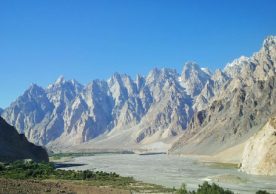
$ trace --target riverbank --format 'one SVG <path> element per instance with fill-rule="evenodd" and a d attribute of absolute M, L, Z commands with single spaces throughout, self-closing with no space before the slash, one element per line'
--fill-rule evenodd
<path fill-rule="evenodd" d="M 236 165 L 231 163 L 225 163 L 207 162 L 207 159 L 203 162 L 198 158 L 185 156 L 167 155 L 166 154 L 152 155 L 124 154 L 97 154 L 93 156 L 75 157 L 65 163 L 76 164 L 85 164 L 85 165 L 62 168 L 65 170 L 84 170 L 89 169 L 110 172 L 115 172 L 126 177 L 130 176 L 139 181 L 155 184 L 162 185 L 169 188 L 179 188 L 184 182 L 189 190 L 194 190 L 206 180 L 210 182 L 213 182 L 224 188 L 228 188 L 236 193 L 245 194 L 252 194 L 259 190 L 267 190 L 272 193 L 276 191 L 276 177 L 254 176 L 243 173 L 238 170 Z"/>

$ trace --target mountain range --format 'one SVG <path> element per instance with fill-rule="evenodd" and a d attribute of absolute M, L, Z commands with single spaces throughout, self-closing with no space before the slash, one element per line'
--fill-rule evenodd
<path fill-rule="evenodd" d="M 33 84 L 7 108 L 0 115 L 10 124 L 16 127 L 19 133 L 24 133 L 31 142 L 45 146 L 54 151 L 79 151 L 102 150 L 166 151 L 170 149 L 170 153 L 184 153 L 209 154 L 218 152 L 245 141 L 262 127 L 268 119 L 276 113 L 275 101 L 276 97 L 275 89 L 276 59 L 276 36 L 270 36 L 265 39 L 261 49 L 250 57 L 241 57 L 226 65 L 223 70 L 216 70 L 213 74 L 207 68 L 201 68 L 194 62 L 189 62 L 185 64 L 181 73 L 171 69 L 154 69 L 146 76 L 138 76 L 134 79 L 127 75 L 115 73 L 109 80 L 94 80 L 87 85 L 83 85 L 74 80 L 66 80 L 62 77 L 58 78 L 54 83 L 45 88 Z"/>

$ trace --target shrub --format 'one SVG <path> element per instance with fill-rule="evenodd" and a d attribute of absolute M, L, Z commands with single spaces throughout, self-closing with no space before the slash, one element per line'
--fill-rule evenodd
<path fill-rule="evenodd" d="M 184 185 L 183 183 L 179 190 L 176 191 L 176 194 L 235 194 L 231 191 L 227 190 L 225 190 L 221 187 L 213 183 L 214 184 L 209 184 L 209 183 L 205 181 L 202 185 L 199 185 L 198 189 L 195 191 L 187 191 L 185 183 Z"/>
<path fill-rule="evenodd" d="M 235 194 L 231 191 L 227 190 L 225 190 L 221 187 L 214 183 L 211 185 L 206 181 L 201 185 L 199 185 L 199 189 L 198 187 L 196 194 Z"/>

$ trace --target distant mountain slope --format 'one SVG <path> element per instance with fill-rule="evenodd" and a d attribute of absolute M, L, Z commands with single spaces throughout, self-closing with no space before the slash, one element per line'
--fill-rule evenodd
<path fill-rule="evenodd" d="M 19 135 L 15 128 L 9 125 L 5 120 L 0 117 L 0 161 L 3 162 L 18 160 L 23 159 L 32 159 L 35 161 L 48 161 L 48 157 L 47 153 L 42 147 L 34 145 L 27 140 L 23 134 Z"/>
<path fill-rule="evenodd" d="M 199 96 L 200 98 L 204 97 L 204 101 L 199 101 L 195 106 L 197 110 L 183 136 L 180 140 L 173 145 L 170 151 L 171 153 L 192 154 L 212 154 L 242 142 L 247 139 L 264 125 L 269 117 L 276 115 L 276 37 L 271 36 L 264 41 L 263 46 L 259 52 L 255 53 L 252 57 L 248 58 L 243 57 L 234 61 L 226 66 L 222 75 L 221 83 L 219 89 L 216 89 L 213 84 L 206 85 Z"/>

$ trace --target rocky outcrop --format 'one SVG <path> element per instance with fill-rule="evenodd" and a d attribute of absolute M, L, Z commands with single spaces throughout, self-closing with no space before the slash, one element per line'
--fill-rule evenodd
<path fill-rule="evenodd" d="M 31 159 L 37 162 L 45 161 L 48 162 L 48 155 L 46 151 L 42 148 L 43 147 L 37 146 L 29 142 L 23 134 L 18 134 L 18 133 L 15 128 L 9 125 L 5 120 L 0 117 L 0 162 L 7 162 L 24 159 Z"/>
<path fill-rule="evenodd" d="M 250 174 L 259 175 L 276 175 L 276 117 L 272 117 L 265 125 L 265 126 L 247 141 L 243 154 L 241 164 L 241 171 L 243 171 Z"/>

